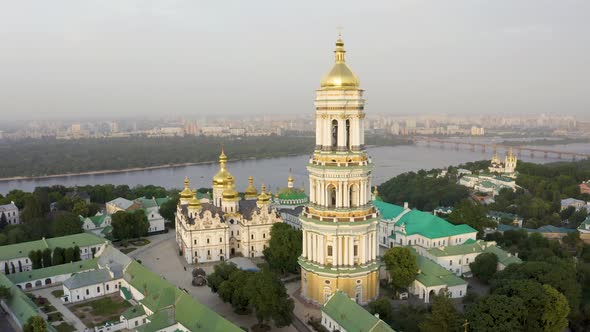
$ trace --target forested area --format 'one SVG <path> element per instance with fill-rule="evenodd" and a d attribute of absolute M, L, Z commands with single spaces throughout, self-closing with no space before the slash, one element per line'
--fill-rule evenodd
<path fill-rule="evenodd" d="M 311 153 L 315 142 L 313 137 L 287 136 L 273 136 L 262 137 L 228 137 L 224 138 L 203 136 L 191 137 L 149 138 L 143 137 L 65 140 L 57 140 L 53 139 L 0 142 L 0 155 L 5 156 L 0 164 L 0 178 L 23 176 L 38 176 L 106 170 L 115 170 L 176 164 L 210 162 L 217 161 L 222 144 L 229 159 L 266 158 Z M 408 141 L 392 137 L 375 137 L 367 136 L 367 145 L 388 145 L 409 144 Z"/>

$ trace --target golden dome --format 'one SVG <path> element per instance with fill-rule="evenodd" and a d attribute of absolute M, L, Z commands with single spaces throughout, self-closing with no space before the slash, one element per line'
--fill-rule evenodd
<path fill-rule="evenodd" d="M 345 63 L 345 56 L 344 44 L 341 38 L 339 37 L 336 43 L 335 56 L 335 64 L 328 74 L 323 77 L 321 81 L 321 88 L 345 88 L 349 87 L 354 88 L 358 88 L 360 83 L 357 77 Z"/>
<path fill-rule="evenodd" d="M 258 197 L 258 202 L 261 203 L 265 203 L 270 201 L 271 195 L 267 194 L 266 191 L 266 187 L 263 183 L 261 186 L 261 192 L 259 196 Z"/>
<path fill-rule="evenodd" d="M 249 184 L 244 193 L 246 199 L 252 198 L 256 198 L 256 197 L 258 194 L 258 192 L 253 183 L 254 181 L 253 177 L 251 176 L 248 178 Z"/>
<path fill-rule="evenodd" d="M 197 198 L 197 194 L 196 189 L 193 196 L 191 199 L 190 198 L 188 205 L 189 209 L 200 209 L 201 207 L 201 203 L 199 199 Z"/>
<path fill-rule="evenodd" d="M 239 193 L 232 188 L 227 188 L 229 189 L 225 189 L 222 194 L 223 199 L 234 199 L 238 197 Z"/>
<path fill-rule="evenodd" d="M 219 157 L 220 170 L 219 171 L 213 178 L 213 185 L 216 186 L 226 186 L 228 178 L 231 178 L 233 181 L 233 177 L 231 174 L 226 168 L 227 157 L 225 154 L 223 148 Z"/>
<path fill-rule="evenodd" d="M 193 191 L 191 191 L 189 187 L 190 183 L 188 177 L 185 177 L 184 184 L 184 188 L 179 194 L 181 199 L 190 199 L 193 195 Z"/>

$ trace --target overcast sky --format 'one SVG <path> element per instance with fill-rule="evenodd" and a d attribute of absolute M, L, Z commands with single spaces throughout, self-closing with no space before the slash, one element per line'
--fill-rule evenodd
<path fill-rule="evenodd" d="M 590 0 L 474 0 L 298 1 L 95 0 L 0 0 L 0 115 L 6 120 L 29 118 L 68 118 L 176 115 L 290 113 L 313 112 L 314 91 L 333 62 L 333 50 L 338 26 L 342 26 L 348 63 L 359 77 L 368 99 L 367 112 L 401 114 L 436 113 L 541 113 L 590 114 Z"/>

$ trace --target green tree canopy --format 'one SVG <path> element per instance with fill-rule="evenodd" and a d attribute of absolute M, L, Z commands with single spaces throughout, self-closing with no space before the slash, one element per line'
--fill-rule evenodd
<path fill-rule="evenodd" d="M 447 219 L 454 224 L 458 225 L 461 224 L 466 224 L 472 227 L 478 231 L 480 235 L 483 234 L 483 228 L 486 227 L 495 225 L 496 224 L 488 219 L 485 207 L 470 200 L 465 199 L 456 204 L 452 212 Z"/>
<path fill-rule="evenodd" d="M 47 325 L 44 319 L 40 316 L 33 316 L 28 319 L 26 323 L 23 327 L 23 332 L 46 332 L 47 328 Z"/>
<path fill-rule="evenodd" d="M 298 258 L 302 252 L 302 231 L 294 229 L 287 224 L 283 223 L 276 223 L 271 227 L 269 246 L 264 249 L 263 253 L 271 269 L 279 272 L 283 274 L 287 272 L 296 272 L 298 269 Z"/>
<path fill-rule="evenodd" d="M 426 332 L 434 331 L 445 332 L 460 331 L 461 322 L 461 318 L 452 301 L 447 294 L 441 294 L 439 295 L 435 295 L 432 304 L 431 311 L 419 325 L 421 331 Z"/>
<path fill-rule="evenodd" d="M 178 193 L 174 193 L 170 198 L 170 199 L 162 204 L 159 208 L 159 212 L 162 217 L 168 222 L 175 223 L 175 215 L 177 206 L 179 202 L 179 197 Z"/>
<path fill-rule="evenodd" d="M 387 250 L 383 257 L 383 259 L 390 277 L 392 285 L 397 288 L 407 288 L 415 279 L 418 274 L 418 267 L 416 257 L 410 248 L 402 247 L 394 247 Z"/>
<path fill-rule="evenodd" d="M 378 314 L 380 319 L 384 321 L 389 322 L 392 318 L 393 307 L 389 299 L 384 297 L 376 299 L 368 304 L 368 311 L 372 314 Z"/>
<path fill-rule="evenodd" d="M 83 232 L 82 223 L 77 215 L 73 213 L 67 212 L 58 212 L 54 217 L 52 225 L 52 232 L 53 236 L 62 236 L 74 234 L 81 233 Z"/>
<path fill-rule="evenodd" d="M 471 331 L 484 332 L 503 332 L 522 331 L 523 329 L 526 313 L 526 309 L 522 300 L 518 297 L 509 297 L 505 295 L 489 295 L 480 299 L 474 304 L 469 307 L 466 313 L 466 317 Z"/>
<path fill-rule="evenodd" d="M 498 257 L 493 253 L 488 253 L 484 252 L 477 256 L 473 262 L 469 264 L 470 268 L 474 275 L 484 283 L 488 283 L 491 278 L 493 277 L 496 272 L 498 263 Z"/>

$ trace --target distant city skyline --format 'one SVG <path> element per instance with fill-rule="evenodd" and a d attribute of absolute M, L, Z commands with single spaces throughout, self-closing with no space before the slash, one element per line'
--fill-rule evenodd
<path fill-rule="evenodd" d="M 4 2 L 0 7 L 0 115 L 5 122 L 35 119 L 64 119 L 160 117 L 174 115 L 196 118 L 211 115 L 249 114 L 253 115 L 306 113 L 313 109 L 310 99 L 333 61 L 331 54 L 337 34 L 337 27 L 342 26 L 348 63 L 360 79 L 361 87 L 367 89 L 367 112 L 374 114 L 404 115 L 417 114 L 557 114 L 587 117 L 590 109 L 590 23 L 587 19 L 590 3 L 578 0 L 468 1 L 397 1 L 362 4 L 351 1 L 277 3 L 272 1 L 207 3 L 182 0 L 171 2 L 126 1 L 105 0 L 95 3 L 58 0 L 54 1 Z"/>

